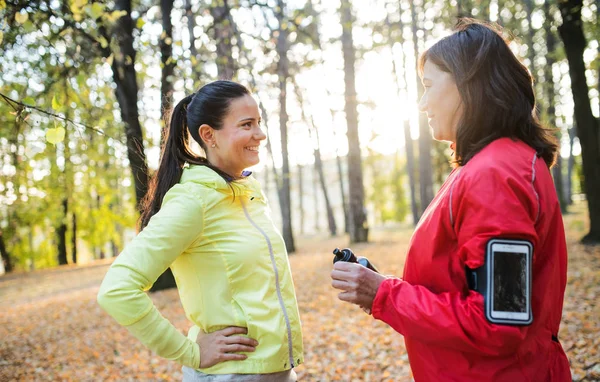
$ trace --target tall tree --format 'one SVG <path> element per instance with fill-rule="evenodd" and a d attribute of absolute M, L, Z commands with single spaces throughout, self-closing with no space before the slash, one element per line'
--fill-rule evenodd
<path fill-rule="evenodd" d="M 569 156 L 567 164 L 567 169 L 566 192 L 567 196 L 566 197 L 568 205 L 572 205 L 573 201 L 572 196 L 572 187 L 573 171 L 575 164 L 575 157 L 573 148 L 575 139 L 577 135 L 576 130 L 576 125 L 573 127 L 568 129 L 569 141 Z"/>
<path fill-rule="evenodd" d="M 172 47 L 173 39 L 173 28 L 171 19 L 171 15 L 173 7 L 173 0 L 161 0 L 161 9 L 162 29 L 163 29 L 159 43 L 161 55 L 161 111 L 163 114 L 170 110 L 173 102 L 173 94 L 174 90 L 173 83 L 174 77 L 175 61 L 173 58 L 173 51 Z M 163 117 L 163 125 L 165 119 Z"/>
<path fill-rule="evenodd" d="M 8 273 L 8 272 L 12 272 L 13 268 L 12 260 L 10 255 L 6 249 L 5 243 L 4 240 L 3 232 L 0 228 L 0 253 L 3 263 L 4 271 Z"/>
<path fill-rule="evenodd" d="M 279 101 L 280 109 L 279 118 L 281 139 L 282 159 L 282 188 L 280 194 L 281 198 L 280 200 L 282 219 L 282 235 L 289 253 L 295 252 L 295 247 L 292 226 L 290 190 L 290 173 L 288 153 L 288 141 L 287 126 L 288 122 L 287 103 L 287 87 L 289 76 L 289 60 L 287 55 L 289 47 L 288 40 L 288 23 L 285 16 L 285 2 L 282 0 L 278 0 L 275 13 L 278 23 L 278 33 L 276 47 L 278 56 L 277 69 L 279 92 Z"/>
<path fill-rule="evenodd" d="M 304 195 L 304 191 L 303 170 L 304 166 L 302 164 L 298 164 L 297 168 L 297 172 L 298 192 L 299 212 L 300 234 L 304 234 L 305 230 L 304 229 L 305 223 L 304 202 L 303 204 Z"/>
<path fill-rule="evenodd" d="M 216 45 L 216 61 L 219 79 L 226 79 L 230 80 L 234 78 L 236 71 L 235 62 L 232 55 L 233 44 L 232 40 L 234 36 L 234 21 L 231 15 L 228 0 L 216 0 L 215 4 L 212 4 L 209 9 L 213 19 L 213 24 L 214 38 Z"/>
<path fill-rule="evenodd" d="M 358 123 L 357 96 L 355 86 L 355 68 L 356 54 L 352 34 L 353 22 L 352 7 L 349 0 L 341 0 L 341 6 L 340 10 L 342 27 L 342 46 L 344 61 L 345 99 L 345 109 L 347 125 L 348 149 L 349 210 L 350 236 L 351 242 L 368 242 L 368 226 L 364 201 L 364 191 L 361 152 L 358 130 Z"/>
<path fill-rule="evenodd" d="M 337 169 L 340 188 L 340 194 L 342 202 L 342 208 L 344 216 L 344 232 L 349 233 L 350 231 L 349 216 L 347 199 L 346 194 L 346 188 L 344 182 L 345 179 L 342 162 L 342 161 L 338 150 L 336 146 L 336 167 Z M 335 122 L 335 111 L 329 107 L 331 118 L 332 127 Z M 330 96 L 329 90 L 327 91 L 328 99 Z M 333 140 L 337 141 L 337 137 Z M 335 131 L 333 136 L 336 136 Z"/>
<path fill-rule="evenodd" d="M 432 170 L 431 155 L 431 143 L 432 139 L 426 115 L 420 112 L 419 117 L 419 185 L 421 208 L 420 214 L 422 214 L 433 198 Z M 414 57 L 419 57 L 419 45 L 418 30 L 419 30 L 416 6 L 414 1 L 410 1 L 410 5 L 412 28 L 412 34 Z M 418 101 L 422 98 L 424 91 L 421 81 L 417 74 L 416 79 Z"/>
<path fill-rule="evenodd" d="M 115 91 L 116 97 L 120 106 L 121 118 L 124 124 L 127 142 L 127 152 L 135 187 L 136 201 L 138 208 L 148 189 L 148 171 L 141 125 L 139 119 L 137 75 L 135 65 L 137 52 L 134 47 L 134 38 L 133 34 L 134 24 L 131 16 L 132 0 L 115 0 L 115 10 L 126 12 L 115 22 L 113 36 L 117 43 L 119 48 L 117 52 L 112 53 L 103 49 L 105 58 L 114 53 L 112 65 L 113 79 L 116 85 Z"/>
<path fill-rule="evenodd" d="M 585 179 L 585 191 L 587 199 L 590 222 L 590 230 L 581 241 L 588 243 L 600 243 L 600 135 L 598 123 L 592 112 L 588 86 L 585 75 L 586 69 L 583 55 L 587 44 L 583 30 L 583 22 L 581 16 L 581 10 L 583 6 L 583 0 L 563 0 L 558 3 L 562 18 L 562 23 L 558 29 L 564 44 L 565 51 L 569 65 L 569 71 L 571 79 L 571 88 L 575 105 L 574 115 L 577 126 L 577 133 L 580 142 L 582 153 L 583 171 Z"/>
<path fill-rule="evenodd" d="M 533 27 L 532 18 L 533 20 L 533 14 L 535 7 L 534 0 L 525 0 L 524 3 L 526 11 L 525 13 L 527 22 L 527 31 L 526 35 L 527 49 L 527 55 L 529 62 L 529 68 L 534 80 L 534 89 L 538 82 L 537 69 L 535 59 L 536 56 L 535 51 L 535 30 Z M 536 112 L 540 112 L 536 108 Z"/>
<path fill-rule="evenodd" d="M 398 92 L 399 98 L 406 101 L 406 94 L 408 94 L 408 86 L 409 76 L 407 68 L 406 57 L 404 49 L 405 38 L 404 33 L 405 26 L 402 17 L 403 13 L 402 2 L 398 2 L 398 33 L 397 42 L 401 48 L 402 59 L 399 66 L 396 62 L 394 51 L 394 40 L 391 35 L 389 36 L 390 46 L 392 53 L 392 67 L 393 75 Z M 410 120 L 405 116 L 403 123 L 403 129 L 405 145 L 406 159 L 406 172 L 408 172 L 410 196 L 411 210 L 414 226 L 418 223 L 419 217 L 418 202 L 416 196 L 416 183 L 414 159 L 413 141 L 410 132 Z M 398 69 L 402 69 L 403 76 L 398 75 Z"/>
<path fill-rule="evenodd" d="M 332 236 L 335 236 L 337 232 L 337 226 L 330 201 L 327 181 L 326 183 L 321 154 L 319 133 L 312 114 L 310 116 L 310 122 L 305 109 L 304 96 L 303 98 L 301 90 L 297 83 L 293 81 L 297 100 L 299 104 L 301 113 L 302 119 L 308 128 L 309 135 L 313 138 L 314 145 L 313 152 L 315 170 L 319 178 L 319 182 L 322 191 L 326 209 L 329 231 Z"/>
<path fill-rule="evenodd" d="M 553 67 L 555 63 L 556 45 L 556 40 L 553 28 L 550 0 L 545 0 L 543 7 L 545 18 L 544 29 L 546 40 L 546 47 L 547 51 L 546 58 L 546 64 L 544 67 L 544 79 L 546 99 L 545 112 L 546 118 L 551 128 L 557 128 L 555 109 L 555 104 L 556 100 L 555 93 L 555 89 L 553 77 Z M 566 212 L 566 203 L 564 195 L 564 191 L 562 171 L 562 159 L 559 151 L 556 163 L 552 170 L 555 187 L 558 197 L 562 213 Z M 559 143 L 561 135 L 560 130 L 556 129 L 556 133 Z"/>

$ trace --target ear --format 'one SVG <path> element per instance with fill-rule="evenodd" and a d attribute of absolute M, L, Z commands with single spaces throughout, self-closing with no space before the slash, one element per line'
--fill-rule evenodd
<path fill-rule="evenodd" d="M 214 130 L 210 125 L 206 124 L 202 124 L 199 128 L 198 132 L 200 137 L 204 143 L 207 147 L 210 147 L 213 142 L 214 142 L 215 138 Z"/>

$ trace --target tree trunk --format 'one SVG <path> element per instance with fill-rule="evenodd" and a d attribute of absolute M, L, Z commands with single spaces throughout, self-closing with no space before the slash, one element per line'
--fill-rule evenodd
<path fill-rule="evenodd" d="M 282 156 L 282 189 L 280 202 L 282 217 L 282 235 L 285 242 L 288 253 L 295 253 L 295 247 L 292 226 L 290 191 L 290 176 L 288 152 L 287 139 L 287 124 L 288 120 L 287 105 L 287 83 L 289 75 L 289 64 L 287 55 L 288 45 L 288 32 L 284 18 L 284 10 L 285 4 L 283 0 L 277 0 L 278 8 L 276 14 L 278 22 L 278 34 L 276 47 L 279 58 L 277 65 L 277 70 L 279 81 L 279 94 L 280 114 L 279 119 L 280 125 Z"/>
<path fill-rule="evenodd" d="M 305 215 L 304 213 L 303 196 L 304 192 L 303 191 L 303 166 L 299 164 L 297 167 L 298 183 L 298 195 L 299 203 L 300 225 L 300 234 L 304 234 Z"/>
<path fill-rule="evenodd" d="M 537 71 L 535 63 L 535 52 L 534 45 L 535 31 L 532 25 L 532 14 L 534 10 L 534 5 L 533 0 L 525 0 L 524 3 L 526 11 L 526 18 L 528 25 L 528 31 L 526 35 L 527 44 L 528 48 L 528 52 L 527 56 L 530 63 L 529 68 L 534 80 L 534 90 L 537 83 L 539 83 L 537 75 Z M 546 28 L 550 28 L 551 24 L 548 22 L 546 22 Z M 537 109 L 536 113 L 540 111 Z"/>
<path fill-rule="evenodd" d="M 215 5 L 210 6 L 210 12 L 213 18 L 214 41 L 216 42 L 216 61 L 219 78 L 230 80 L 234 78 L 236 70 L 234 61 L 232 55 L 233 22 L 227 0 L 217 0 Z"/>
<path fill-rule="evenodd" d="M 192 9 L 192 0 L 185 0 L 185 6 L 186 22 L 188 31 L 189 39 L 190 58 L 192 74 L 196 79 L 198 76 L 200 71 L 198 67 L 199 60 L 198 53 L 196 48 L 195 43 L 194 29 L 196 25 L 195 20 L 195 16 Z M 196 92 L 193 84 L 192 88 L 187 90 L 191 92 Z"/>
<path fill-rule="evenodd" d="M 410 125 L 408 119 L 404 123 L 404 132 L 406 153 L 407 163 L 407 170 L 409 178 L 409 183 L 411 199 L 411 210 L 413 218 L 413 225 L 417 226 L 420 216 L 418 210 L 418 206 L 416 198 L 415 174 L 414 157 L 413 145 L 413 141 L 410 134 Z"/>
<path fill-rule="evenodd" d="M 312 114 L 310 117 L 310 121 L 306 114 L 304 101 L 300 87 L 297 84 L 294 80 L 293 81 L 297 99 L 300 108 L 302 119 L 308 127 L 310 136 L 314 137 L 316 145 L 313 151 L 315 169 L 319 177 L 319 181 L 323 193 L 326 209 L 328 222 L 328 226 L 331 236 L 335 236 L 337 232 L 337 227 L 328 194 L 327 187 L 328 185 L 325 179 L 320 149 L 320 141 L 317 127 L 316 126 Z"/>
<path fill-rule="evenodd" d="M 342 162 L 337 149 L 336 147 L 336 166 L 337 168 L 340 187 L 340 191 L 342 203 L 342 208 L 344 216 L 344 232 L 350 234 L 350 225 L 349 220 L 348 205 L 346 195 L 346 189 L 344 183 L 344 178 L 345 178 L 343 170 Z M 335 121 L 335 112 L 330 107 L 331 120 L 333 125 Z M 328 96 L 330 95 L 328 91 Z"/>
<path fill-rule="evenodd" d="M 342 203 L 342 207 L 344 216 L 344 232 L 349 234 L 349 225 L 350 227 L 349 221 L 348 206 L 346 198 L 346 195 L 344 183 L 344 176 L 343 172 L 341 159 L 336 152 L 336 162 L 338 173 Z"/>
<path fill-rule="evenodd" d="M 162 27 L 163 31 L 160 40 L 160 47 L 162 68 L 161 71 L 161 112 L 163 116 L 161 123 L 162 123 L 163 132 L 161 135 L 161 144 L 160 142 L 161 152 L 164 144 L 165 130 L 169 128 L 165 125 L 166 120 L 165 117 L 172 107 L 174 87 L 173 87 L 175 63 L 172 54 L 172 48 L 173 28 L 171 20 L 171 15 L 173 7 L 173 0 L 161 0 L 161 9 Z M 168 270 L 161 274 L 150 290 L 152 292 L 176 287 L 176 282 L 170 269 L 166 269 Z"/>
<path fill-rule="evenodd" d="M 327 187 L 327 183 L 325 179 L 323 167 L 320 150 L 320 145 L 318 133 L 317 129 L 314 125 L 314 121 L 312 121 L 313 125 L 313 130 L 316 134 L 317 146 L 313 153 L 315 158 L 315 169 L 318 175 L 325 203 L 327 215 L 329 232 L 330 232 L 331 236 L 335 236 L 337 233 L 337 228 L 331 205 L 328 194 Z"/>
<path fill-rule="evenodd" d="M 66 218 L 68 215 L 68 199 L 64 198 L 62 201 L 64 216 L 61 222 L 56 231 L 57 239 L 57 244 L 58 254 L 57 256 L 59 265 L 64 265 L 68 264 L 67 256 L 66 243 L 66 235 L 67 229 Z"/>
<path fill-rule="evenodd" d="M 567 178 L 566 185 L 567 201 L 568 205 L 573 205 L 572 192 L 572 179 L 574 166 L 575 162 L 575 158 L 573 152 L 574 140 L 576 136 L 576 127 L 571 127 L 573 128 L 568 129 L 569 139 L 569 155 L 567 167 Z"/>
<path fill-rule="evenodd" d="M 351 4 L 349 0 L 341 0 L 342 45 L 344 60 L 345 98 L 345 109 L 347 124 L 348 150 L 349 208 L 350 240 L 354 243 L 368 241 L 368 226 L 364 204 L 364 190 L 362 168 L 361 150 L 358 132 L 358 121 L 357 98 L 355 87 L 355 66 L 356 56 L 352 33 L 353 20 Z"/>
<path fill-rule="evenodd" d="M 136 52 L 133 46 L 133 22 L 131 16 L 131 0 L 115 0 L 115 10 L 125 10 L 127 14 L 119 18 L 115 23 L 115 37 L 119 46 L 119 54 L 115 54 L 112 66 L 113 76 L 116 86 L 115 93 L 120 107 L 121 117 L 124 124 L 127 143 L 127 151 L 135 187 L 136 205 L 139 211 L 141 201 L 147 192 L 148 184 L 148 175 L 142 130 L 139 120 L 139 113 L 137 104 L 138 98 L 138 89 L 135 66 Z"/>
<path fill-rule="evenodd" d="M 266 142 L 267 153 L 271 160 L 271 169 L 273 173 L 275 185 L 279 203 L 281 206 L 282 195 L 281 197 L 282 189 L 282 185 L 281 179 L 277 171 L 273 154 L 271 142 L 269 138 L 268 125 L 268 114 L 263 104 L 257 94 L 258 103 L 261 111 L 261 116 L 263 120 L 263 125 L 265 129 L 265 133 L 267 137 Z M 254 89 L 256 87 L 253 77 L 251 77 Z M 264 171 L 268 171 L 267 167 Z"/>
<path fill-rule="evenodd" d="M 3 263 L 5 272 L 8 273 L 13 271 L 14 267 L 12 262 L 11 257 L 6 248 L 3 235 L 3 232 L 0 228 L 0 253 Z"/>
<path fill-rule="evenodd" d="M 72 214 L 72 236 L 71 240 L 72 252 L 72 260 L 73 264 L 77 264 L 77 223 L 76 214 L 74 211 Z"/>
<path fill-rule="evenodd" d="M 559 32 L 564 43 L 565 51 L 569 65 L 569 70 L 574 103 L 574 115 L 577 126 L 577 133 L 582 151 L 582 161 L 585 180 L 585 191 L 587 199 L 590 222 L 590 232 L 581 240 L 586 243 L 600 243 L 600 147 L 598 122 L 592 113 L 588 87 L 585 75 L 586 69 L 583 56 L 586 46 L 586 42 L 582 27 L 581 10 L 583 4 L 582 0 L 559 1 L 559 7 L 561 11 L 563 22 L 559 28 Z"/>
<path fill-rule="evenodd" d="M 422 214 L 433 198 L 432 172 L 431 153 L 431 133 L 425 113 L 419 113 L 419 182 L 421 207 L 420 214 Z M 412 24 L 412 34 L 414 53 L 414 57 L 419 57 L 417 16 L 414 1 L 410 1 Z M 422 84 L 418 75 L 416 78 L 418 101 L 422 98 L 424 91 Z"/>
<path fill-rule="evenodd" d="M 413 146 L 413 142 L 410 133 L 410 121 L 405 118 L 403 124 L 403 129 L 405 141 L 405 146 L 407 165 L 407 170 L 409 181 L 411 210 L 413 221 L 413 225 L 417 225 L 419 219 L 418 204 L 416 197 L 416 185 Z M 397 72 L 398 67 L 394 58 L 392 60 L 393 73 L 398 90 L 399 97 L 401 97 L 401 90 L 408 92 L 407 86 L 408 82 L 408 73 L 406 65 L 406 58 L 404 50 L 404 43 L 405 41 L 403 36 L 404 28 L 404 24 L 402 20 L 402 4 L 399 2 L 399 20 L 398 25 L 400 32 L 399 42 L 402 48 L 402 61 L 400 66 L 403 72 L 403 80 L 401 86 Z M 392 43 L 391 47 L 393 55 L 393 42 L 391 39 Z M 459 0 L 458 4 L 460 8 L 460 0 Z"/>
<path fill-rule="evenodd" d="M 319 195 L 318 188 L 318 175 L 315 170 L 312 174 L 313 174 L 313 195 L 314 199 L 315 217 L 315 223 L 314 228 L 316 233 L 320 233 L 320 213 L 319 202 L 318 193 Z"/>
<path fill-rule="evenodd" d="M 551 128 L 556 128 L 555 101 L 555 90 L 553 78 L 553 73 L 552 69 L 555 62 L 554 56 L 556 47 L 556 41 L 554 33 L 552 30 L 552 21 L 550 0 L 545 0 L 543 7 L 545 15 L 544 31 L 545 31 L 547 53 L 546 56 L 546 64 L 544 68 L 544 82 L 546 86 L 546 95 L 547 99 L 545 109 L 548 122 Z M 560 153 L 560 143 L 561 133 L 557 129 L 557 139 L 559 143 L 559 151 L 556 163 L 552 170 L 555 187 L 561 208 L 562 213 L 566 213 L 566 203 L 564 193 L 562 170 L 562 159 Z"/>
<path fill-rule="evenodd" d="M 173 0 L 161 0 L 161 14 L 163 31 L 159 42 L 161 55 L 161 62 L 162 66 L 161 73 L 161 113 L 163 116 L 162 124 L 165 129 L 165 120 L 164 115 L 171 109 L 173 101 L 173 94 L 174 90 L 173 86 L 175 63 L 172 54 L 172 50 L 173 28 L 171 20 L 171 15 L 173 7 Z M 163 142 L 162 142 L 164 134 L 161 134 L 161 148 Z"/>

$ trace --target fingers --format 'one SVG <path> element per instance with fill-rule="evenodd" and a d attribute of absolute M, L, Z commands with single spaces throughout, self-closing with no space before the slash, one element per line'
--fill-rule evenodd
<path fill-rule="evenodd" d="M 357 303 L 358 297 L 356 292 L 352 291 L 345 291 L 338 294 L 338 298 L 342 301 L 353 303 Z"/>
<path fill-rule="evenodd" d="M 220 335 L 229 336 L 236 334 L 247 334 L 247 328 L 243 327 L 231 326 L 216 332 L 219 332 Z"/>
<path fill-rule="evenodd" d="M 333 279 L 331 284 L 334 288 L 346 291 L 347 290 L 353 289 L 357 286 L 353 283 L 342 280 Z"/>
<path fill-rule="evenodd" d="M 220 356 L 220 359 L 222 362 L 227 361 L 240 360 L 244 360 L 248 358 L 247 355 L 234 353 L 225 353 Z"/>
<path fill-rule="evenodd" d="M 331 273 L 331 278 L 334 280 L 348 280 L 351 275 L 351 273 L 349 272 L 337 270 L 333 269 Z"/>
<path fill-rule="evenodd" d="M 238 344 L 255 347 L 258 346 L 258 342 L 254 339 L 246 337 L 236 336 L 228 336 L 230 337 L 225 337 L 224 342 L 226 344 Z"/>
<path fill-rule="evenodd" d="M 223 349 L 224 353 L 228 353 L 247 352 L 254 352 L 256 347 L 252 346 L 245 345 L 239 344 L 231 344 L 229 345 L 225 345 Z"/>
<path fill-rule="evenodd" d="M 360 264 L 347 262 L 343 261 L 337 261 L 339 262 L 334 263 L 333 268 L 335 270 L 343 272 L 350 272 L 362 266 Z"/>

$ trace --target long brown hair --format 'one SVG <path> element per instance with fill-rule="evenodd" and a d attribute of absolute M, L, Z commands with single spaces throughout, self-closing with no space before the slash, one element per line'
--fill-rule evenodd
<path fill-rule="evenodd" d="M 419 59 L 419 71 L 422 76 L 425 62 L 430 61 L 441 69 L 451 74 L 456 82 L 463 104 L 463 113 L 457 127 L 456 135 L 455 164 L 464 165 L 487 144 L 501 137 L 508 137 L 521 140 L 536 150 L 537 154 L 551 167 L 555 161 L 557 150 L 556 140 L 549 129 L 543 128 L 536 114 L 536 104 L 532 76 L 510 49 L 506 40 L 502 37 L 500 28 L 473 19 L 465 18 L 458 21 L 455 33 L 440 40 L 421 55 Z"/>
<path fill-rule="evenodd" d="M 233 100 L 251 94 L 245 86 L 231 81 L 219 80 L 210 83 L 200 88 L 197 92 L 182 99 L 174 108 L 168 122 L 168 127 L 164 132 L 164 144 L 161 151 L 161 160 L 157 171 L 150 182 L 148 191 L 141 203 L 142 211 L 139 222 L 140 231 L 146 227 L 151 217 L 158 212 L 167 191 L 180 180 L 185 163 L 207 166 L 215 171 L 229 183 L 233 177 L 210 164 L 206 158 L 196 155 L 190 147 L 190 135 L 206 152 L 206 145 L 200 137 L 198 129 L 201 125 L 206 124 L 217 130 L 222 129 L 222 122 L 229 110 L 229 106 Z"/>

